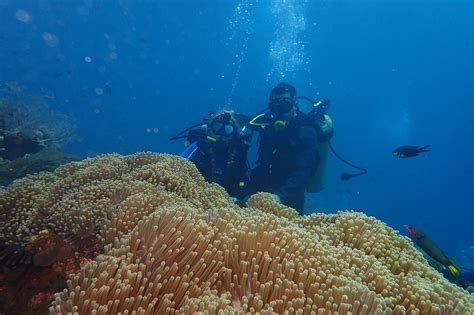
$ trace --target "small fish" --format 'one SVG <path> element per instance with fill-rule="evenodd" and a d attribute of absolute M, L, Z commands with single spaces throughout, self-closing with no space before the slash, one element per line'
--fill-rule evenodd
<path fill-rule="evenodd" d="M 458 276 L 460 274 L 460 270 L 454 264 L 448 256 L 430 239 L 422 232 L 417 228 L 406 225 L 403 226 L 412 240 L 428 255 L 434 260 L 442 265 L 448 269 L 454 276 Z"/>
<path fill-rule="evenodd" d="M 413 157 L 418 156 L 419 153 L 425 152 L 429 152 L 430 145 L 420 146 L 413 146 L 408 145 L 404 146 L 400 146 L 391 153 L 396 157 L 403 158 Z"/>
<path fill-rule="evenodd" d="M 111 94 L 112 92 L 112 91 L 111 87 L 107 84 L 106 84 L 103 89 L 105 94 Z"/>

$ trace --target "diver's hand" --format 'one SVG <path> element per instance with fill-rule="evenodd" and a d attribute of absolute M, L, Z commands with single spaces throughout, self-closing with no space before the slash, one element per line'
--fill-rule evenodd
<path fill-rule="evenodd" d="M 271 194 L 272 198 L 278 203 L 281 203 L 281 201 L 280 197 L 276 194 Z"/>

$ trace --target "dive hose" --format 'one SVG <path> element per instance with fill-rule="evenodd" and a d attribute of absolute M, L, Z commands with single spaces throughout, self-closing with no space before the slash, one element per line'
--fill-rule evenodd
<path fill-rule="evenodd" d="M 335 150 L 330 140 L 329 139 L 328 143 L 331 150 L 334 155 L 341 161 L 347 165 L 361 171 L 360 173 L 347 173 L 345 172 L 341 174 L 340 179 L 343 181 L 347 181 L 353 177 L 360 176 L 366 174 L 368 171 L 365 169 L 349 162 L 340 156 Z"/>
<path fill-rule="evenodd" d="M 187 138 L 187 133 L 185 136 L 184 134 L 189 131 L 199 126 L 203 125 L 203 122 L 202 122 L 195 124 L 183 130 L 174 136 L 169 138 L 170 141 L 180 139 Z"/>
<path fill-rule="evenodd" d="M 353 177 L 360 176 L 366 174 L 368 171 L 365 169 L 347 161 L 336 152 L 330 140 L 328 140 L 329 147 L 334 155 L 341 161 L 347 165 L 356 169 L 362 171 L 358 173 L 347 173 L 345 172 L 341 174 L 340 179 L 343 181 L 347 181 Z M 323 114 L 329 106 L 329 100 L 325 100 L 317 102 L 309 97 L 305 96 L 299 96 L 295 99 L 302 99 L 309 102 L 313 104 L 313 111 L 316 111 L 317 114 Z"/>

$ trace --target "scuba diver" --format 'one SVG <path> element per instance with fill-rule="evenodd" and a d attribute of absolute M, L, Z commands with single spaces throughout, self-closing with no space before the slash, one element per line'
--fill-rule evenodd
<path fill-rule="evenodd" d="M 246 185 L 248 181 L 249 169 L 247 158 L 247 154 L 250 144 L 252 135 L 251 130 L 245 127 L 249 120 L 247 116 L 226 110 L 223 110 L 215 113 L 211 112 L 209 116 L 204 118 L 202 122 L 186 129 L 170 139 L 173 140 L 185 138 L 188 146 L 183 152 L 181 156 L 193 162 L 207 182 L 215 182 L 224 187 L 231 197 L 240 198 L 244 196 Z"/>
<path fill-rule="evenodd" d="M 330 141 L 333 135 L 333 126 L 331 118 L 325 113 L 331 104 L 328 99 L 317 102 L 308 97 L 296 95 L 296 89 L 292 85 L 282 82 L 273 88 L 269 97 L 269 106 L 250 120 L 249 127 L 259 132 L 258 147 L 258 157 L 255 168 L 251 172 L 251 180 L 248 186 L 248 194 L 263 191 L 272 193 L 276 200 L 295 209 L 302 215 L 304 207 L 305 191 L 312 192 L 318 192 L 323 189 L 328 151 L 330 149 L 340 161 L 362 172 L 356 173 L 342 173 L 341 180 L 346 181 L 353 177 L 363 175 L 367 173 L 366 169 L 359 167 L 343 159 L 334 149 Z M 311 112 L 303 113 L 299 108 L 297 102 L 299 98 L 312 104 Z"/>
<path fill-rule="evenodd" d="M 319 152 L 319 141 L 329 140 L 332 135 L 332 128 L 326 121 L 324 114 L 317 117 L 327 128 L 323 131 L 316 121 L 316 115 L 308 115 L 301 112 L 297 105 L 296 88 L 286 83 L 279 83 L 270 93 L 268 109 L 257 115 L 249 122 L 249 126 L 259 132 L 258 145 L 258 157 L 255 168 L 251 172 L 251 180 L 247 193 L 252 194 L 259 191 L 264 191 L 272 193 L 277 201 L 294 208 L 301 214 L 304 207 L 305 190 L 310 186 L 312 177 L 316 174 L 322 162 L 322 158 Z"/>

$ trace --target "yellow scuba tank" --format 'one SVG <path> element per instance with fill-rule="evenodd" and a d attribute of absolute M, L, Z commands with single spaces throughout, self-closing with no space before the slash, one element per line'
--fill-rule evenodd
<path fill-rule="evenodd" d="M 325 183 L 325 177 L 327 164 L 327 160 L 329 148 L 329 143 L 328 143 L 332 136 L 333 132 L 333 124 L 332 120 L 328 115 L 324 114 L 324 116 L 316 119 L 316 123 L 319 128 L 320 133 L 319 138 L 318 148 L 319 158 L 319 163 L 318 167 L 310 179 L 306 189 L 307 192 L 311 192 L 313 193 L 321 191 L 324 187 Z"/>

